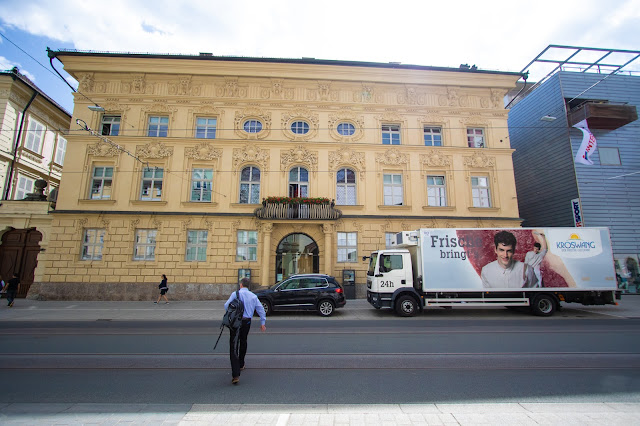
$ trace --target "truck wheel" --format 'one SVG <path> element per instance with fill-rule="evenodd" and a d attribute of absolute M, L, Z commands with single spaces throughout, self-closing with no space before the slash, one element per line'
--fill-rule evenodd
<path fill-rule="evenodd" d="M 534 315 L 541 316 L 549 316 L 553 315 L 556 309 L 556 302 L 554 298 L 550 295 L 546 294 L 540 294 L 535 297 L 532 304 L 531 308 Z"/>
<path fill-rule="evenodd" d="M 398 315 L 404 317 L 410 317 L 415 315 L 418 309 L 417 302 L 412 296 L 406 295 L 400 297 L 396 302 L 396 308 L 395 310 Z"/>

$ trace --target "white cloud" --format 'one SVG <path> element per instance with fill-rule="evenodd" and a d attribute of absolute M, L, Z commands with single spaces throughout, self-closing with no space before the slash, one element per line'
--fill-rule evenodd
<path fill-rule="evenodd" d="M 0 70 L 5 71 L 10 70 L 16 67 L 18 68 L 20 73 L 24 75 L 28 78 L 33 82 L 36 83 L 36 78 L 33 74 L 26 70 L 22 69 L 20 63 L 15 62 L 8 59 L 0 55 Z"/>

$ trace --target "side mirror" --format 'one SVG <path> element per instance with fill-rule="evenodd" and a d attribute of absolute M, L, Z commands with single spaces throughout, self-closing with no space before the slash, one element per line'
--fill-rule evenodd
<path fill-rule="evenodd" d="M 362 259 L 362 261 L 367 261 L 365 260 L 370 259 L 370 256 L 363 256 Z"/>

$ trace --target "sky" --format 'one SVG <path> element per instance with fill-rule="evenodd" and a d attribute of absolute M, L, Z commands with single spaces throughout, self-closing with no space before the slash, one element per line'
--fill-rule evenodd
<path fill-rule="evenodd" d="M 454 0 L 434 1 L 326 0 L 319 2 L 292 0 L 185 0 L 181 1 L 111 0 L 107 2 L 80 0 L 0 0 L 0 71 L 17 67 L 41 89 L 69 112 L 74 109 L 70 87 L 52 71 L 46 48 L 121 52 L 189 54 L 209 52 L 215 55 L 284 58 L 312 57 L 317 59 L 344 60 L 451 67 L 467 64 L 486 70 L 519 72 L 550 44 L 613 49 L 640 50 L 640 0 L 539 0 L 535 2 L 515 2 L 511 0 Z M 548 70 L 532 66 L 529 82 L 543 77 Z M 63 65 L 54 58 L 53 65 L 75 88 L 78 84 L 63 71 Z M 606 58 L 620 64 L 630 59 L 629 54 Z M 640 58 L 627 69 L 640 71 Z M 592 53 L 578 59 L 596 60 Z"/>

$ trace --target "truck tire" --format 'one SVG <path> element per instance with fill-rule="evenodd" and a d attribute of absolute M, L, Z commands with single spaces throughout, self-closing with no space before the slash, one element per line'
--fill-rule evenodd
<path fill-rule="evenodd" d="M 539 294 L 533 298 L 533 302 L 531 306 L 532 312 L 534 315 L 541 316 L 551 316 L 555 313 L 556 309 L 556 301 L 554 297 L 548 294 Z"/>
<path fill-rule="evenodd" d="M 395 310 L 397 314 L 402 317 L 409 317 L 413 316 L 417 313 L 418 309 L 418 305 L 416 300 L 413 296 L 405 295 L 398 298 L 395 305 Z"/>

